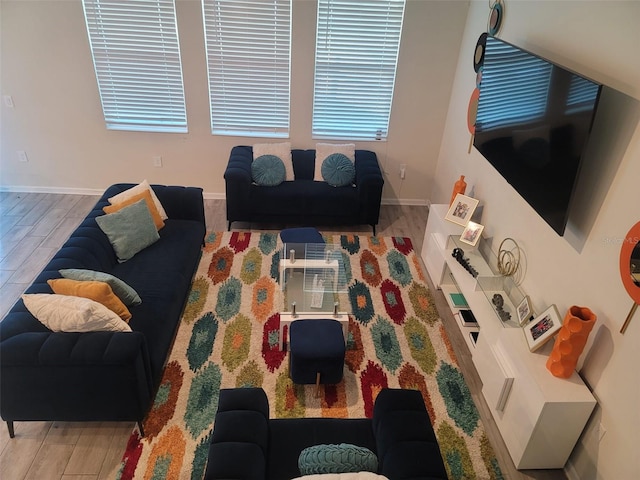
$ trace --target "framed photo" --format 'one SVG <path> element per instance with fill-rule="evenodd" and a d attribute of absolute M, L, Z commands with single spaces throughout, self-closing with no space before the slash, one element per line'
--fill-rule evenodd
<path fill-rule="evenodd" d="M 485 227 L 483 225 L 476 223 L 470 220 L 465 227 L 460 237 L 460 240 L 473 246 L 477 244 L 480 238 L 481 233 Z"/>
<path fill-rule="evenodd" d="M 541 314 L 536 317 L 523 328 L 528 345 L 531 352 L 535 351 L 541 347 L 557 333 L 561 326 L 561 320 L 555 305 L 551 305 Z"/>
<path fill-rule="evenodd" d="M 528 296 L 525 296 L 524 298 L 517 307 L 517 314 L 520 327 L 526 325 L 532 317 L 533 313 L 530 302 Z"/>
<path fill-rule="evenodd" d="M 457 194 L 448 211 L 444 219 L 465 227 L 470 220 L 479 202 L 479 200 L 461 194 Z"/>

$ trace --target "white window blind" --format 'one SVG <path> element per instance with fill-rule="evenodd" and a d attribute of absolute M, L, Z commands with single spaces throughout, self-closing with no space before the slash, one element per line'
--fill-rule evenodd
<path fill-rule="evenodd" d="M 291 0 L 203 0 L 203 12 L 209 83 L 212 134 L 266 137 L 289 137 L 290 83 L 291 5 Z"/>
<path fill-rule="evenodd" d="M 487 40 L 480 90 L 481 99 L 479 103 L 476 119 L 476 125 L 486 130 L 503 126 L 529 122 L 542 118 L 546 114 L 549 91 L 549 87 L 553 66 L 545 61 L 508 44 L 494 41 L 490 36 Z"/>
<path fill-rule="evenodd" d="M 383 140 L 387 138 L 405 4 L 404 0 L 351 1 L 347 0 L 318 0 L 318 8 L 312 133 L 314 138 L 361 140 Z"/>
<path fill-rule="evenodd" d="M 177 32 L 174 0 L 83 0 L 84 9 L 91 50 L 107 129 L 164 132 L 187 132 L 187 124 L 180 53 Z"/>

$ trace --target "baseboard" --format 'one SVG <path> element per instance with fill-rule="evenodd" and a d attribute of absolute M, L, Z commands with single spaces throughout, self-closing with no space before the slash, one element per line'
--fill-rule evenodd
<path fill-rule="evenodd" d="M 413 206 L 429 206 L 429 201 L 420 199 L 408 199 L 386 198 L 381 198 L 381 205 L 390 205 Z"/>
<path fill-rule="evenodd" d="M 105 189 L 91 189 L 81 188 L 59 187 L 50 187 L 28 186 L 0 186 L 0 192 L 38 193 L 64 194 L 81 195 L 94 195 L 99 196 L 104 193 Z"/>
<path fill-rule="evenodd" d="M 105 189 L 96 189 L 57 187 L 23 186 L 0 186 L 0 192 L 44 193 L 61 194 L 90 195 L 102 195 Z M 421 199 L 408 199 L 384 198 L 380 201 L 382 205 L 417 206 L 430 206 L 430 201 Z M 224 200 L 226 197 L 224 193 L 215 193 L 203 192 L 203 199 Z"/>
<path fill-rule="evenodd" d="M 225 200 L 227 196 L 223 193 L 213 193 L 203 192 L 203 198 L 206 199 L 221 200 Z"/>

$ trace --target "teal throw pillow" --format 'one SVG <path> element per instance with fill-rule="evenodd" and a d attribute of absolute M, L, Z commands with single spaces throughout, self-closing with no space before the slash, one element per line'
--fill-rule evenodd
<path fill-rule="evenodd" d="M 274 155 L 263 155 L 253 160 L 251 167 L 253 181 L 258 185 L 263 186 L 276 186 L 285 181 L 286 171 L 284 163 L 280 158 Z"/>
<path fill-rule="evenodd" d="M 118 278 L 107 273 L 85 269 L 62 269 L 58 271 L 62 277 L 73 280 L 82 281 L 98 281 L 107 283 L 111 288 L 115 295 L 127 306 L 133 306 L 141 304 L 142 300 L 136 291 L 125 282 Z"/>
<path fill-rule="evenodd" d="M 346 186 L 352 184 L 355 178 L 355 168 L 354 164 L 346 155 L 339 153 L 335 153 L 326 157 L 322 164 L 321 171 L 322 176 L 326 182 L 335 187 Z"/>
<path fill-rule="evenodd" d="M 119 262 L 124 262 L 130 259 L 137 253 L 154 243 L 160 238 L 151 214 L 144 199 L 135 203 L 116 212 L 107 215 L 96 217 L 96 221 L 100 227 L 107 236 L 114 249 Z"/>
<path fill-rule="evenodd" d="M 369 449 L 350 444 L 342 443 L 340 444 L 321 444 L 305 448 L 299 455 L 298 464 L 301 475 L 356 472 L 366 471 L 371 472 L 377 472 L 378 466 L 377 456 Z"/>

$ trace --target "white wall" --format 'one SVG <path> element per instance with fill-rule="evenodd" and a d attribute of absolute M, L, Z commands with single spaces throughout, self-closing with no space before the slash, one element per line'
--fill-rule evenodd
<path fill-rule="evenodd" d="M 152 182 L 202 186 L 209 197 L 224 197 L 223 174 L 230 150 L 234 145 L 264 142 L 264 139 L 212 136 L 210 130 L 206 68 L 200 2 L 196 0 L 177 0 L 177 12 L 189 130 L 188 134 L 167 134 L 109 131 L 105 129 L 91 58 L 80 0 L 34 1 L 2 0 L 1 38 L 2 52 L 1 94 L 13 96 L 15 106 L 12 110 L 1 104 L 0 188 L 81 191 L 88 189 L 101 190 L 115 182 L 148 180 Z M 468 2 L 452 2 L 409 0 L 406 8 L 388 142 L 361 142 L 356 147 L 376 150 L 385 173 L 386 182 L 383 197 L 387 203 L 426 204 L 437 157 L 465 20 Z M 313 148 L 316 142 L 310 136 L 312 103 L 316 16 L 316 1 L 294 0 L 293 6 L 291 106 L 291 142 L 295 148 Z M 18 163 L 16 150 L 24 150 L 30 159 L 27 163 Z M 162 155 L 163 168 L 152 168 L 153 155 Z M 404 182 L 399 176 L 400 163 L 408 166 Z"/>
<path fill-rule="evenodd" d="M 505 20 L 499 37 L 592 78 L 616 90 L 604 93 L 593 133 L 593 149 L 580 184 L 581 196 L 564 237 L 558 236 L 522 199 L 475 149 L 467 153 L 470 138 L 466 122 L 469 97 L 475 85 L 473 54 L 478 37 L 486 28 L 489 9 L 487 0 L 473 0 L 471 4 L 463 38 L 431 199 L 432 203 L 448 203 L 454 181 L 462 173 L 484 207 L 482 222 L 495 248 L 505 236 L 515 238 L 526 254 L 527 270 L 523 286 L 538 312 L 555 303 L 563 316 L 570 304 L 588 306 L 597 314 L 598 320 L 582 359 L 581 375 L 591 387 L 599 405 L 572 456 L 566 470 L 573 479 L 628 479 L 640 477 L 640 460 L 636 437 L 640 429 L 640 348 L 640 313 L 636 314 L 625 334 L 618 333 L 632 303 L 621 282 L 618 267 L 620 242 L 632 225 L 639 221 L 638 182 L 640 178 L 640 48 L 640 1 L 542 1 L 507 0 Z M 599 443 L 597 430 L 600 423 L 607 432 Z M 551 346 L 547 346 L 541 355 L 547 355 Z"/>

